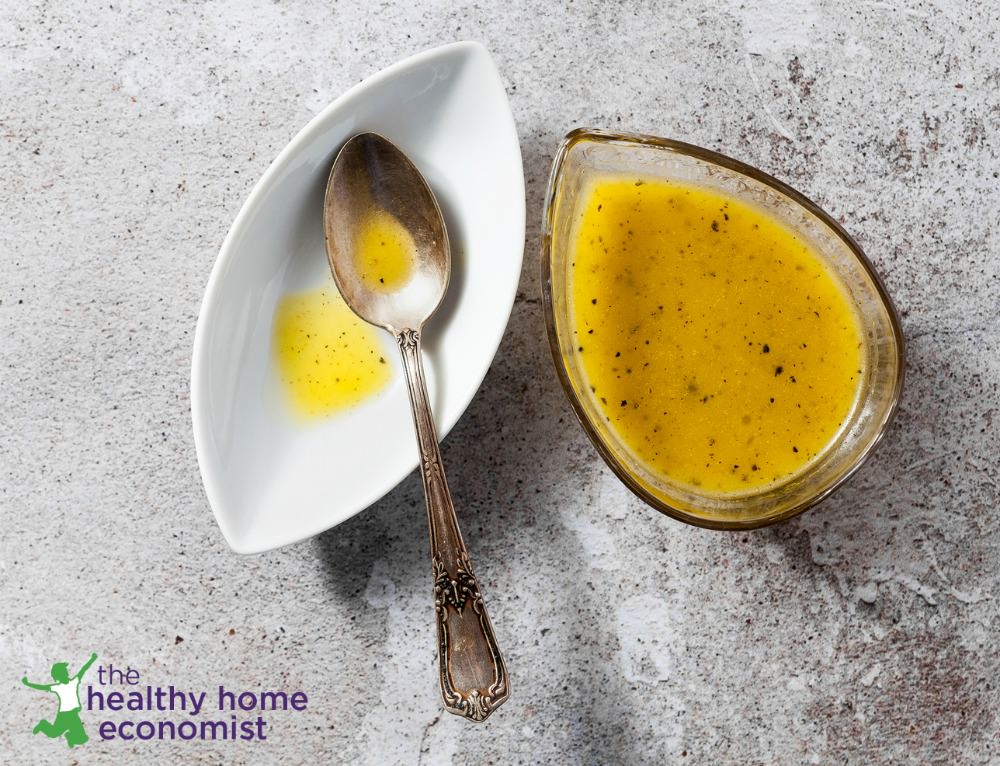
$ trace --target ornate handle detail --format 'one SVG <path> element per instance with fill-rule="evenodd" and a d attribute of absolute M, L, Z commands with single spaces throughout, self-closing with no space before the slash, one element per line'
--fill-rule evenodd
<path fill-rule="evenodd" d="M 441 459 L 437 436 L 428 400 L 421 361 L 419 331 L 405 328 L 395 336 L 401 350 L 421 457 L 422 475 L 427 507 L 430 533 L 441 687 L 445 706 L 448 711 L 474 721 L 483 721 L 509 697 L 509 683 L 505 663 L 499 650 L 472 565 L 459 528 Z"/>

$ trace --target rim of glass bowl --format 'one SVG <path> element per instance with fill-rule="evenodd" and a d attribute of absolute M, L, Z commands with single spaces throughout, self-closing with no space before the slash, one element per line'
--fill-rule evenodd
<path fill-rule="evenodd" d="M 646 504 L 675 519 L 699 527 L 722 530 L 747 530 L 771 525 L 796 516 L 817 505 L 852 477 L 866 461 L 882 440 L 898 409 L 905 375 L 905 342 L 896 308 L 881 278 L 862 249 L 840 224 L 809 198 L 790 186 L 757 168 L 717 152 L 680 141 L 643 134 L 635 134 L 591 128 L 577 128 L 568 133 L 561 143 L 553 161 L 546 192 L 541 235 L 541 282 L 546 326 L 550 349 L 561 385 L 579 421 L 598 452 L 619 479 Z M 584 141 L 646 145 L 692 157 L 733 171 L 774 189 L 801 206 L 830 228 L 847 246 L 867 273 L 887 311 L 895 343 L 896 378 L 889 403 L 874 434 L 849 465 L 828 485 L 816 493 L 775 515 L 751 519 L 723 519 L 703 517 L 671 505 L 648 491 L 603 441 L 588 417 L 573 385 L 558 340 L 551 281 L 553 218 L 565 161 L 572 147 Z"/>

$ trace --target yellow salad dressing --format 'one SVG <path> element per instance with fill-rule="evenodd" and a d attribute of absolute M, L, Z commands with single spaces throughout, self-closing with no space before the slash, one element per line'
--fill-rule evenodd
<path fill-rule="evenodd" d="M 305 417 L 324 416 L 354 406 L 383 389 L 393 376 L 378 330 L 357 317 L 346 304 L 333 284 L 324 288 L 283 298 L 276 313 L 274 328 L 274 343 L 280 374 L 295 410 Z M 382 210 L 375 210 L 362 219 L 353 247 L 356 271 L 365 287 L 374 291 L 393 292 L 410 281 L 415 266 L 416 246 L 412 236 L 393 215 Z"/>
<path fill-rule="evenodd" d="M 344 302 L 333 283 L 326 287 L 308 292 L 285 296 L 279 304 L 275 317 L 273 341 L 280 375 L 295 411 L 305 417 L 323 416 L 354 406 L 383 389 L 390 380 L 392 373 L 377 329 L 357 317 Z"/>
<path fill-rule="evenodd" d="M 580 204 L 571 265 L 570 294 L 574 349 L 594 399 L 608 425 L 651 472 L 704 493 L 723 494 L 758 491 L 795 474 L 826 449 L 852 411 L 860 387 L 864 348 L 860 322 L 842 284 L 808 244 L 763 210 L 702 187 L 654 179 L 610 177 L 594 182 Z"/>
<path fill-rule="evenodd" d="M 354 249 L 357 258 L 355 267 L 363 283 L 371 290 L 388 292 L 393 291 L 404 285 L 411 277 L 414 267 L 416 248 L 412 235 L 392 214 L 380 209 L 368 214 L 362 219 Z"/>

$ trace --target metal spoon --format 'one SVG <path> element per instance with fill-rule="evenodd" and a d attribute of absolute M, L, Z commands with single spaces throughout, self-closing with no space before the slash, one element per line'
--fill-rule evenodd
<path fill-rule="evenodd" d="M 391 332 L 400 346 L 416 431 L 429 521 L 442 696 L 447 711 L 480 722 L 509 697 L 508 676 L 457 521 L 445 476 L 422 370 L 420 336 L 424 322 L 434 313 L 446 291 L 450 274 L 450 249 L 442 215 L 433 194 L 415 166 L 396 146 L 377 134 L 365 133 L 352 137 L 337 154 L 329 177 L 323 209 L 327 254 L 336 284 L 347 305 L 362 319 Z M 358 235 L 365 217 L 380 211 L 394 216 L 413 238 L 413 265 L 406 283 L 390 291 L 366 283 L 359 268 Z"/>

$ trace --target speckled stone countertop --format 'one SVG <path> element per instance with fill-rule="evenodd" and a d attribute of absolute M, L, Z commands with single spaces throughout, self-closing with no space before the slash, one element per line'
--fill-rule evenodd
<path fill-rule="evenodd" d="M 1000 537 L 1000 233 L 1000 57 L 1000 10 L 986 0 L 889 3 L 786 0 L 661 3 L 349 3 L 253 0 L 180 3 L 5 2 L 0 5 L 0 458 L 0 762 L 53 763 L 645 764 L 1000 764 Z M 369 511 L 315 539 L 254 558 L 230 553 L 207 506 L 196 463 L 189 416 L 189 362 L 199 302 L 219 246 L 244 198 L 275 155 L 311 116 L 357 80 L 410 53 L 456 39 L 480 39 L 490 48 L 505 79 L 523 146 L 528 211 L 525 268 L 508 332 L 480 393 L 444 445 L 454 495 L 512 675 L 513 697 L 483 727 L 441 713 L 436 682 L 425 518 L 419 480 L 413 475 Z M 582 124 L 676 137 L 729 153 L 793 184 L 834 214 L 864 245 L 898 303 L 908 343 L 907 384 L 898 418 L 874 458 L 829 501 L 801 518 L 761 532 L 726 534 L 682 526 L 643 506 L 618 483 L 589 444 L 556 382 L 544 334 L 536 258 L 544 182 L 560 136 Z M 308 710 L 272 714 L 267 742 L 100 742 L 89 712 L 92 742 L 74 751 L 29 731 L 53 706 L 17 679 L 43 680 L 56 658 L 77 666 L 93 649 L 104 663 L 137 668 L 145 682 L 194 689 L 305 690 Z"/>

